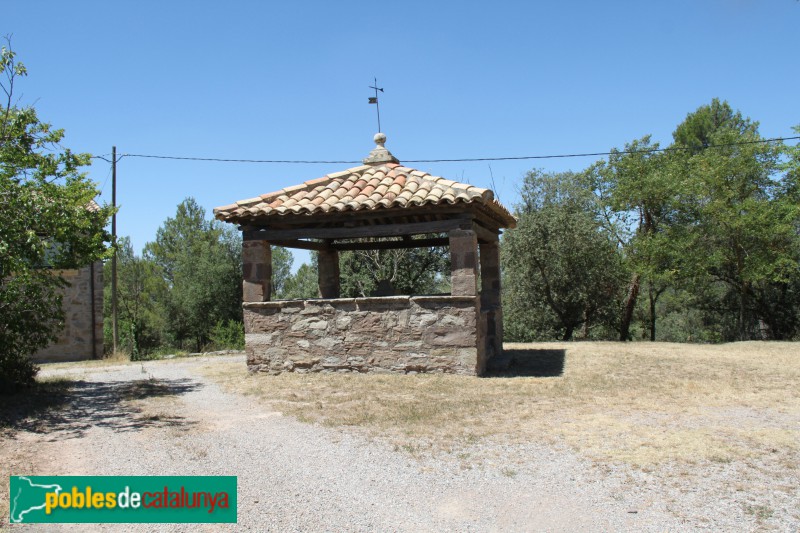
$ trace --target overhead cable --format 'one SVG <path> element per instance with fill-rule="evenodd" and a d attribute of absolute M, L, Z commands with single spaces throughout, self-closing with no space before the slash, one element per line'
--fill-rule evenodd
<path fill-rule="evenodd" d="M 615 150 L 603 152 L 577 153 L 550 155 L 515 156 L 501 157 L 460 158 L 448 159 L 411 159 L 403 160 L 404 163 L 433 163 L 466 162 L 501 161 L 593 157 L 626 154 L 651 153 L 694 150 L 698 148 L 691 147 L 668 147 L 666 148 L 654 148 L 639 150 Z M 118 161 L 124 157 L 190 161 L 230 162 L 237 163 L 281 164 L 361 164 L 361 161 L 349 160 L 286 160 L 242 159 L 145 154 L 126 153 L 119 156 Z M 702 149 L 720 148 L 747 145 L 798 140 L 799 136 L 773 138 L 702 146 Z M 101 156 L 92 156 L 109 162 L 109 160 Z"/>

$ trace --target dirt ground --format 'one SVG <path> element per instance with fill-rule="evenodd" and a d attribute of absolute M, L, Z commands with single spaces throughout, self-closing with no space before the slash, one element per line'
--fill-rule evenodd
<path fill-rule="evenodd" d="M 456 530 L 646 530 L 703 529 L 788 531 L 800 529 L 800 346 L 787 343 L 740 343 L 716 346 L 634 343 L 551 343 L 505 346 L 515 354 L 511 370 L 490 377 L 363 375 L 248 375 L 242 357 L 193 358 L 143 363 L 46 365 L 36 393 L 14 399 L 0 408 L 0 459 L 5 475 L 41 474 L 84 475 L 226 474 L 240 476 L 239 529 Z M 1 524 L 9 522 L 7 484 L 0 491 Z M 300 502 L 305 493 L 320 495 L 312 502 Z M 163 530 L 189 530 L 170 525 Z"/>

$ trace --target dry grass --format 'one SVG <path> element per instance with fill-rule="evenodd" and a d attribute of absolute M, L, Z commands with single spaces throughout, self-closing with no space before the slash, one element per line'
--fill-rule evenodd
<path fill-rule="evenodd" d="M 479 378 L 444 375 L 359 375 L 319 374 L 248 375 L 242 363 L 208 363 L 203 371 L 231 390 L 254 396 L 274 408 L 308 422 L 361 428 L 374 436 L 388 439 L 407 450 L 423 445 L 453 450 L 460 444 L 487 438 L 510 442 L 538 442 L 563 443 L 599 461 L 620 461 L 644 467 L 670 461 L 687 464 L 708 460 L 726 462 L 766 454 L 778 454 L 786 468 L 799 469 L 797 458 L 800 447 L 800 344 L 748 342 L 714 346 L 655 343 L 578 343 L 506 344 L 506 349 L 516 350 L 522 363 L 520 372 L 535 376 Z"/>
<path fill-rule="evenodd" d="M 131 364 L 130 356 L 128 353 L 119 351 L 111 354 L 107 354 L 99 359 L 93 359 L 78 361 L 59 362 L 49 363 L 44 363 L 40 366 L 42 369 L 53 370 L 68 368 L 92 368 L 113 365 Z"/>

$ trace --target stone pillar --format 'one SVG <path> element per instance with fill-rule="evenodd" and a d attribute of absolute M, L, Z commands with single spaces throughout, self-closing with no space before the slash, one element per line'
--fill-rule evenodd
<path fill-rule="evenodd" d="M 271 297 L 272 281 L 272 266 L 271 249 L 268 242 L 261 240 L 244 240 L 242 244 L 243 276 L 243 302 L 256 302 L 269 301 Z"/>
<path fill-rule="evenodd" d="M 481 310 L 487 313 L 487 350 L 489 357 L 502 353 L 503 331 L 501 299 L 501 284 L 499 252 L 499 241 L 480 244 L 481 295 Z"/>
<path fill-rule="evenodd" d="M 477 240 L 475 231 L 456 229 L 449 232 L 449 239 L 451 259 L 451 294 L 455 296 L 477 296 L 478 265 Z"/>
<path fill-rule="evenodd" d="M 340 298 L 340 274 L 339 255 L 337 250 L 324 250 L 319 252 L 318 257 L 318 263 L 319 289 L 321 298 Z"/>
<path fill-rule="evenodd" d="M 496 241 L 488 243 L 483 243 L 479 244 L 480 254 L 481 292 L 481 303 L 482 307 L 499 307 L 500 303 L 500 278 L 499 255 L 499 243 Z"/>

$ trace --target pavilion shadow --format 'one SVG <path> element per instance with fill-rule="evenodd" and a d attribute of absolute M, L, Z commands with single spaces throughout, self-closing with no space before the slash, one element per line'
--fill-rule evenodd
<path fill-rule="evenodd" d="M 484 377 L 557 377 L 563 375 L 565 363 L 566 350 L 562 349 L 505 349 L 502 356 L 508 363 L 508 368 L 490 369 Z"/>
<path fill-rule="evenodd" d="M 16 403 L 13 397 L 5 399 L 11 400 L 0 408 L 0 430 L 23 431 L 46 434 L 54 441 L 70 438 L 81 438 L 91 427 L 102 427 L 111 429 L 116 432 L 132 432 L 154 427 L 187 427 L 196 424 L 168 408 L 166 413 L 148 411 L 131 401 L 158 397 L 175 398 L 197 389 L 201 384 L 188 379 L 142 379 L 133 381 L 65 381 L 41 384 L 33 393 L 20 394 Z"/>

